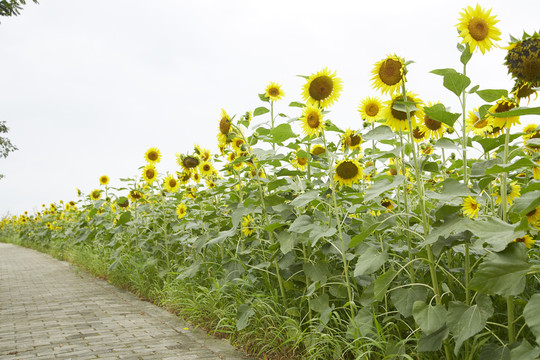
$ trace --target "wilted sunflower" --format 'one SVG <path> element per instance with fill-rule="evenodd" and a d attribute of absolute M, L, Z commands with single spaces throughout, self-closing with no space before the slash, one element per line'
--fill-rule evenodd
<path fill-rule="evenodd" d="M 506 49 L 508 49 L 508 53 L 505 59 L 505 64 L 508 68 L 508 73 L 517 79 L 518 84 L 531 85 L 534 87 L 540 86 L 540 35 L 536 31 L 532 36 L 525 33 L 523 36 L 522 40 L 517 40 L 511 43 Z"/>
<path fill-rule="evenodd" d="M 326 151 L 325 147 L 320 145 L 313 145 L 313 146 L 311 149 L 311 154 L 318 156 L 319 156 L 325 153 Z"/>
<path fill-rule="evenodd" d="M 400 90 L 403 81 L 405 77 L 405 60 L 394 55 L 388 55 L 386 58 L 376 63 L 372 71 L 373 76 L 371 79 L 373 88 L 378 89 L 384 94 L 392 95 Z"/>
<path fill-rule="evenodd" d="M 306 168 L 308 164 L 308 159 L 305 157 L 299 155 L 299 151 L 296 151 L 295 155 L 292 161 L 291 162 L 294 167 L 300 170 L 304 171 Z"/>
<path fill-rule="evenodd" d="M 357 182 L 361 179 L 362 175 L 362 167 L 358 161 L 350 159 L 345 159 L 347 160 L 342 160 L 336 164 L 334 171 L 334 180 L 341 186 L 347 185 L 349 186 Z"/>
<path fill-rule="evenodd" d="M 514 202 L 515 198 L 519 197 L 521 188 L 520 185 L 518 185 L 516 181 L 510 183 L 507 187 L 507 194 L 506 199 L 508 204 L 510 205 Z M 496 203 L 500 204 L 502 199 L 501 196 L 500 191 L 500 187 L 495 187 L 493 196 L 497 196 Z"/>
<path fill-rule="evenodd" d="M 186 216 L 187 212 L 187 206 L 183 203 L 181 203 L 177 205 L 176 212 L 178 218 L 181 219 Z"/>
<path fill-rule="evenodd" d="M 342 146 L 343 150 L 344 150 L 348 148 L 352 150 L 353 149 L 358 149 L 360 150 L 362 142 L 362 138 L 360 134 L 359 133 L 348 128 L 342 138 Z"/>
<path fill-rule="evenodd" d="M 478 47 L 483 54 L 488 51 L 494 46 L 493 41 L 499 41 L 501 33 L 494 25 L 500 20 L 496 20 L 495 16 L 490 16 L 491 9 L 485 11 L 477 4 L 474 10 L 470 5 L 465 9 L 463 13 L 460 13 L 461 17 L 458 24 L 456 25 L 459 32 L 459 36 L 463 38 L 462 43 L 469 44 L 471 53 Z"/>
<path fill-rule="evenodd" d="M 101 185 L 107 185 L 109 182 L 109 177 L 106 175 L 102 175 L 99 180 Z"/>
<path fill-rule="evenodd" d="M 150 163 L 148 163 L 143 169 L 142 174 L 143 178 L 148 184 L 152 184 L 156 179 L 158 175 L 157 171 L 154 165 Z"/>
<path fill-rule="evenodd" d="M 170 175 L 169 174 L 166 178 L 165 176 L 163 187 L 164 185 L 165 190 L 170 193 L 175 193 L 180 187 L 180 181 L 177 179 Z"/>
<path fill-rule="evenodd" d="M 248 215 L 244 217 L 242 223 L 242 231 L 246 236 L 250 236 L 253 234 L 254 230 L 252 223 L 253 218 L 249 215 Z"/>
<path fill-rule="evenodd" d="M 438 139 L 442 137 L 448 127 L 446 124 L 434 119 L 430 118 L 424 111 L 420 111 L 418 115 L 420 129 L 425 133 L 428 138 Z M 433 106 L 433 104 L 429 103 L 429 107 Z"/>
<path fill-rule="evenodd" d="M 505 117 L 495 117 L 491 115 L 488 115 L 488 121 L 492 124 L 493 128 L 498 127 L 502 129 L 505 128 L 509 128 L 515 124 L 520 124 L 519 116 Z M 515 101 L 503 97 L 503 98 L 499 100 L 492 106 L 488 109 L 488 113 L 500 113 L 508 111 L 519 106 Z"/>
<path fill-rule="evenodd" d="M 474 109 L 473 111 L 469 111 L 467 119 L 466 118 L 467 132 L 472 131 L 474 135 L 484 136 L 490 133 L 494 129 L 490 123 L 487 118 L 480 120 L 478 113 L 478 109 Z"/>
<path fill-rule="evenodd" d="M 535 242 L 531 236 L 529 235 L 524 235 L 523 237 L 517 238 L 512 241 L 516 242 L 519 242 L 524 243 L 526 247 L 530 249 Z"/>
<path fill-rule="evenodd" d="M 93 200 L 97 200 L 101 198 L 101 194 L 102 192 L 103 191 L 97 189 L 93 190 L 90 194 L 91 199 Z"/>
<path fill-rule="evenodd" d="M 536 88 L 532 85 L 527 83 L 521 84 L 517 80 L 516 82 L 511 92 L 511 93 L 515 98 L 517 103 L 520 104 L 521 99 L 527 99 L 527 102 L 530 102 L 531 96 L 535 94 L 535 101 L 538 97 L 538 92 Z"/>
<path fill-rule="evenodd" d="M 325 68 L 315 74 L 313 74 L 309 77 L 307 82 L 303 87 L 303 92 L 302 94 L 305 101 L 321 108 L 325 108 L 333 104 L 339 97 L 342 90 L 342 80 L 336 76 L 336 72 L 332 73 L 326 68 Z"/>
<path fill-rule="evenodd" d="M 145 154 L 145 158 L 146 162 L 154 164 L 160 162 L 161 158 L 161 154 L 159 150 L 157 148 L 153 147 L 147 150 Z"/>
<path fill-rule="evenodd" d="M 231 129 L 232 124 L 231 121 L 230 117 L 229 117 L 224 109 L 222 109 L 221 112 L 221 118 L 219 123 L 218 144 L 223 145 L 223 146 L 227 144 L 227 137 Z"/>
<path fill-rule="evenodd" d="M 383 106 L 382 102 L 379 98 L 375 97 L 366 97 L 360 104 L 358 108 L 362 119 L 370 123 L 373 123 L 381 119 L 381 117 Z"/>
<path fill-rule="evenodd" d="M 199 170 L 201 175 L 206 178 L 212 176 L 214 168 L 210 162 L 208 161 L 202 161 L 199 166 Z"/>
<path fill-rule="evenodd" d="M 408 131 L 409 127 L 407 118 L 407 114 L 405 111 L 397 110 L 395 105 L 403 104 L 403 95 L 396 95 L 390 100 L 385 103 L 385 107 L 383 111 L 386 118 L 386 122 L 385 124 L 392 128 L 392 130 L 396 132 L 401 131 Z M 420 111 L 414 106 L 410 106 L 409 113 L 413 127 L 413 129 L 416 125 L 416 121 L 417 115 Z M 416 106 L 421 105 L 422 101 L 416 97 L 418 95 L 408 92 L 406 100 L 415 104 Z"/>
<path fill-rule="evenodd" d="M 276 101 L 281 99 L 285 94 L 281 88 L 281 85 L 278 84 L 273 82 L 269 82 L 271 83 L 266 87 L 265 94 L 265 96 L 271 100 L 272 101 Z"/>
<path fill-rule="evenodd" d="M 324 130 L 323 116 L 320 108 L 308 104 L 307 106 L 303 108 L 303 113 L 300 119 L 302 123 L 303 130 L 306 135 L 311 137 L 315 136 L 319 136 Z"/>
<path fill-rule="evenodd" d="M 469 216 L 469 218 L 475 217 L 478 218 L 478 214 L 480 206 L 478 202 L 473 198 L 471 196 L 467 196 L 469 197 L 465 198 L 462 204 L 462 208 L 464 215 Z"/>

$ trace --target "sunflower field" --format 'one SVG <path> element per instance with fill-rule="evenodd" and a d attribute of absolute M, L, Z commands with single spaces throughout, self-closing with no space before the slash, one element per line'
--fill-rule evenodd
<path fill-rule="evenodd" d="M 536 240 L 540 226 L 540 127 L 532 123 L 519 132 L 520 118 L 540 116 L 540 108 L 525 106 L 540 88 L 540 34 L 525 35 L 508 43 L 505 64 L 516 85 L 511 89 L 485 89 L 472 85 L 465 69 L 475 52 L 488 53 L 500 38 L 496 17 L 479 6 L 464 8 L 457 26 L 461 42 L 457 53 L 463 68 L 433 70 L 450 97 L 459 100 L 461 109 L 450 109 L 442 102 L 426 104 L 406 87 L 409 62 L 397 55 L 388 55 L 373 66 L 371 84 L 385 99 L 365 97 L 357 108 L 364 122 L 361 129 L 341 129 L 328 118 L 342 91 L 342 81 L 335 72 L 326 68 L 305 77 L 301 95 L 304 101 L 288 104 L 293 117 L 273 111 L 285 93 L 279 84 L 270 82 L 254 110 L 232 117 L 223 109 L 216 125 L 219 154 L 196 145 L 188 152 L 176 154 L 178 169 L 164 174 L 158 166 L 162 155 L 158 148 L 147 149 L 139 177 L 122 179 L 123 187 L 113 188 L 105 174 L 99 180 L 100 186 L 86 194 L 78 191 L 78 201 L 43 205 L 42 211 L 3 219 L 0 224 L 0 239 L 51 252 L 171 310 L 216 335 L 227 338 L 251 354 L 269 359 L 537 359 L 540 355 L 540 258 Z M 468 97 L 479 97 L 485 105 L 468 110 Z"/>

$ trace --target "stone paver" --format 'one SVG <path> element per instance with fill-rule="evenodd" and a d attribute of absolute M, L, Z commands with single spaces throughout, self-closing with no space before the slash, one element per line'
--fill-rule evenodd
<path fill-rule="evenodd" d="M 10 244 L 0 243 L 0 359 L 116 359 L 237 360 L 249 358 L 224 341 L 209 337 L 202 330 L 196 330 L 167 311 L 137 298 L 132 294 L 82 272 L 76 272 L 71 265 L 39 252 Z"/>

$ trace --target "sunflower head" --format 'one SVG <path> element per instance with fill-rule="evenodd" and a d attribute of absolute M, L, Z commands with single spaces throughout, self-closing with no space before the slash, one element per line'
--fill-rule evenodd
<path fill-rule="evenodd" d="M 179 189 L 180 185 L 180 181 L 172 176 L 170 175 L 168 175 L 164 180 L 163 186 L 167 192 L 171 193 L 175 193 Z"/>
<path fill-rule="evenodd" d="M 357 132 L 350 129 L 347 129 L 342 139 L 342 146 L 343 150 L 348 149 L 361 149 L 362 139 L 361 135 Z"/>
<path fill-rule="evenodd" d="M 459 23 L 456 25 L 459 32 L 459 36 L 463 38 L 462 43 L 469 45 L 471 53 L 475 51 L 477 47 L 484 55 L 486 51 L 490 51 L 494 44 L 493 42 L 500 40 L 501 32 L 494 26 L 498 21 L 495 16 L 490 16 L 491 10 L 484 10 L 477 4 L 474 10 L 470 5 L 460 14 L 461 18 L 458 19 Z"/>
<path fill-rule="evenodd" d="M 382 101 L 376 97 L 368 97 L 363 100 L 358 107 L 358 111 L 359 111 L 362 119 L 370 123 L 373 123 L 381 118 L 381 115 L 383 107 Z"/>
<path fill-rule="evenodd" d="M 149 163 L 143 168 L 142 175 L 144 179 L 148 184 L 152 184 L 156 179 L 158 175 L 157 171 L 154 165 L 150 163 Z"/>
<path fill-rule="evenodd" d="M 176 213 L 178 218 L 181 219 L 186 216 L 187 212 L 187 206 L 183 203 L 181 203 L 177 205 L 176 209 Z"/>
<path fill-rule="evenodd" d="M 242 231 L 246 236 L 250 236 L 253 234 L 254 230 L 253 223 L 252 225 L 253 220 L 251 216 L 252 215 L 248 215 L 244 217 L 242 223 Z"/>
<path fill-rule="evenodd" d="M 156 163 L 160 162 L 161 158 L 161 154 L 159 150 L 157 148 L 153 147 L 147 150 L 145 154 L 145 161 L 149 163 Z"/>
<path fill-rule="evenodd" d="M 390 211 L 395 209 L 395 205 L 391 200 L 387 198 L 383 198 L 381 201 L 381 205 L 387 209 L 387 211 Z"/>
<path fill-rule="evenodd" d="M 324 126 L 322 110 L 318 107 L 313 106 L 309 104 L 303 108 L 303 113 L 300 119 L 304 133 L 308 136 L 312 137 L 315 136 L 319 136 L 324 130 Z"/>
<path fill-rule="evenodd" d="M 493 128 L 497 127 L 502 129 L 505 128 L 509 128 L 515 124 L 520 124 L 519 116 L 507 117 L 495 117 L 490 115 L 487 120 L 492 124 Z M 504 97 L 499 99 L 496 103 L 488 109 L 488 113 L 500 113 L 508 111 L 519 106 L 515 101 Z"/>
<path fill-rule="evenodd" d="M 101 185 L 107 185 L 109 182 L 109 177 L 106 175 L 102 175 L 99 180 Z"/>
<path fill-rule="evenodd" d="M 419 119 L 419 125 L 421 129 L 426 135 L 427 137 L 437 139 L 441 138 L 446 131 L 447 128 L 450 128 L 447 125 L 437 120 L 433 119 L 424 111 L 420 112 L 418 117 Z M 430 103 L 428 106 L 429 107 L 435 106 Z M 444 105 L 440 104 L 435 104 L 444 107 Z"/>
<path fill-rule="evenodd" d="M 177 159 L 177 163 L 185 170 L 183 171 L 195 171 L 197 167 L 198 167 L 200 163 L 200 159 L 196 156 L 192 155 L 176 154 Z"/>
<path fill-rule="evenodd" d="M 326 151 L 325 147 L 320 145 L 314 145 L 311 149 L 311 154 L 318 156 L 325 153 Z"/>
<path fill-rule="evenodd" d="M 478 217 L 478 213 L 479 211 L 480 205 L 475 199 L 470 196 L 466 197 L 468 198 L 465 198 L 462 204 L 462 210 L 464 214 L 465 215 L 470 217 L 468 218 L 477 217 Z"/>
<path fill-rule="evenodd" d="M 522 40 L 517 40 L 511 43 L 506 49 L 508 49 L 508 53 L 505 59 L 505 64 L 508 68 L 508 73 L 512 75 L 520 85 L 528 85 L 534 87 L 540 86 L 540 34 L 535 32 L 532 36 L 525 33 L 523 36 Z"/>
<path fill-rule="evenodd" d="M 339 97 L 342 90 L 342 81 L 336 76 L 336 72 L 332 72 L 325 68 L 320 71 L 310 76 L 307 82 L 303 87 L 303 93 L 302 93 L 304 100 L 321 108 L 325 108 L 333 104 Z"/>
<path fill-rule="evenodd" d="M 354 183 L 358 182 L 362 177 L 362 167 L 358 161 L 351 159 L 346 159 L 338 162 L 335 167 L 334 172 L 334 180 L 341 186 L 345 185 L 350 186 Z"/>
<path fill-rule="evenodd" d="M 469 111 L 467 119 L 466 118 L 467 131 L 472 131 L 474 135 L 479 135 L 484 136 L 490 133 L 493 129 L 493 127 L 487 118 L 480 119 L 479 116 L 478 109 L 474 109 L 473 111 Z"/>
<path fill-rule="evenodd" d="M 402 95 L 397 95 L 385 103 L 384 114 L 386 118 L 386 125 L 392 128 L 393 131 L 408 131 L 409 127 L 407 115 L 406 111 L 403 111 L 403 105 L 409 106 L 409 114 L 413 127 L 415 127 L 417 117 L 420 112 L 416 106 L 422 104 L 421 100 L 417 98 L 415 94 L 408 92 L 405 101 Z M 415 106 L 410 105 L 415 103 Z"/>
<path fill-rule="evenodd" d="M 392 95 L 399 91 L 406 74 L 405 63 L 404 59 L 400 58 L 395 55 L 388 55 L 386 58 L 376 63 L 372 71 L 372 85 L 375 89 L 379 89 L 384 94 L 388 94 Z"/>
<path fill-rule="evenodd" d="M 206 178 L 212 176 L 214 168 L 212 164 L 208 161 L 202 161 L 199 166 L 199 170 L 202 176 Z"/>
<path fill-rule="evenodd" d="M 421 142 L 425 140 L 426 138 L 426 132 L 418 126 L 417 126 L 412 130 L 413 140 L 416 142 Z"/>
<path fill-rule="evenodd" d="M 525 235 L 522 237 L 514 239 L 514 242 L 523 243 L 524 243 L 527 248 L 531 248 L 535 241 L 530 235 Z"/>
<path fill-rule="evenodd" d="M 306 152 L 302 150 L 297 150 L 292 161 L 293 166 L 298 169 L 303 171 L 307 168 L 308 162 L 307 154 Z"/>
<path fill-rule="evenodd" d="M 102 191 L 98 189 L 94 189 L 90 194 L 90 198 L 93 200 L 98 200 L 102 197 L 101 196 Z"/>
<path fill-rule="evenodd" d="M 131 189 L 128 195 L 129 199 L 133 202 L 135 202 L 143 198 L 143 193 L 138 190 L 134 189 L 132 191 Z"/>
<path fill-rule="evenodd" d="M 265 97 L 268 98 L 272 101 L 276 101 L 281 99 L 285 94 L 281 88 L 282 87 L 278 84 L 273 82 L 269 82 L 271 83 L 266 87 L 265 93 Z"/>

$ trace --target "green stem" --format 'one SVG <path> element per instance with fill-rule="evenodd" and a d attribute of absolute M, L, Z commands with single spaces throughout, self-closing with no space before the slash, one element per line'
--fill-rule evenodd
<path fill-rule="evenodd" d="M 507 328 L 509 343 L 509 345 L 511 345 L 516 341 L 514 323 L 515 323 L 514 306 L 513 296 L 508 296 L 506 300 L 507 300 L 507 313 L 508 323 Z"/>

